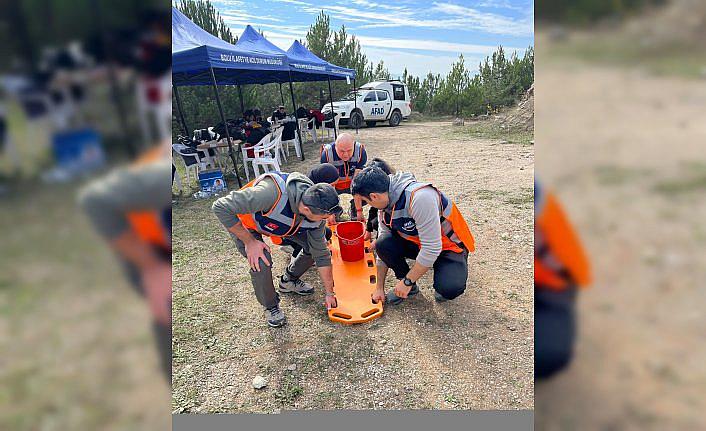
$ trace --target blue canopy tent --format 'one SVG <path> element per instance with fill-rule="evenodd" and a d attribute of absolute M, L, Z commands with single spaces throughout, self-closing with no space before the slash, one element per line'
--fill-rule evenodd
<path fill-rule="evenodd" d="M 172 82 L 182 125 L 188 135 L 188 127 L 185 123 L 177 86 L 208 85 L 213 86 L 222 122 L 226 122 L 218 91 L 218 85 L 237 85 L 240 98 L 241 110 L 244 110 L 241 85 L 254 84 L 279 83 L 282 102 L 284 98 L 281 89 L 282 83 L 289 82 L 292 105 L 296 111 L 292 82 L 296 82 L 329 80 L 329 92 L 331 96 L 330 79 L 355 79 L 355 71 L 333 65 L 317 57 L 298 42 L 292 45 L 291 53 L 281 50 L 248 25 L 236 44 L 230 44 L 207 32 L 194 23 L 176 8 L 172 8 Z M 231 160 L 237 166 L 233 152 L 230 137 L 226 126 L 226 132 Z M 297 134 L 301 143 L 301 132 L 297 124 Z M 304 160 L 303 151 L 300 159 Z M 298 65 L 293 67 L 292 61 Z"/>
<path fill-rule="evenodd" d="M 348 82 L 353 81 L 355 88 L 355 78 L 356 74 L 355 70 L 341 67 L 332 64 L 320 58 L 310 51 L 296 39 L 287 51 L 287 55 L 289 59 L 289 66 L 294 81 L 320 81 L 325 79 L 328 81 L 329 97 L 333 114 L 333 97 L 331 85 L 331 80 L 345 80 Z M 334 135 L 337 139 L 337 132 L 334 121 Z"/>
<path fill-rule="evenodd" d="M 289 69 L 288 59 L 286 53 L 262 38 L 252 37 L 260 35 L 248 25 L 237 44 L 233 45 L 207 32 L 190 20 L 176 8 L 172 8 L 172 76 L 174 86 L 189 85 L 212 85 L 212 76 L 215 72 L 217 84 L 230 84 L 235 85 L 276 82 L 286 82 Z M 262 39 L 267 44 L 253 43 L 253 39 Z"/>
<path fill-rule="evenodd" d="M 288 72 L 289 66 L 285 52 L 272 52 L 248 51 L 226 42 L 202 29 L 177 9 L 172 6 L 172 83 L 184 131 L 189 134 L 183 115 L 177 87 L 188 85 L 212 85 L 222 122 L 226 124 L 225 131 L 231 160 L 233 164 L 239 186 L 243 186 L 237 171 L 238 165 L 234 154 L 231 140 L 217 87 L 218 83 L 239 85 L 243 83 L 255 83 L 262 79 L 272 79 Z"/>
<path fill-rule="evenodd" d="M 355 70 L 336 66 L 318 57 L 296 40 L 286 53 L 248 25 L 245 29 L 235 45 L 235 47 L 247 52 L 262 56 L 286 55 L 288 62 L 288 70 L 286 74 L 276 71 L 261 74 L 254 80 L 247 83 L 279 83 L 282 101 L 284 105 L 281 83 L 289 82 L 293 109 L 296 111 L 292 82 L 328 81 L 330 100 L 332 104 L 330 80 L 355 80 Z M 334 126 L 334 134 L 337 138 L 337 131 Z"/>

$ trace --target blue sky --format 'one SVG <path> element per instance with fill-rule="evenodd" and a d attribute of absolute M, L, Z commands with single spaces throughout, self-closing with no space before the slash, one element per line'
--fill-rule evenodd
<path fill-rule="evenodd" d="M 429 72 L 446 74 L 461 52 L 464 56 L 468 69 L 475 72 L 479 62 L 502 44 L 508 53 L 516 51 L 521 55 L 527 47 L 533 45 L 533 0 L 468 0 L 464 1 L 378 0 L 211 0 L 236 35 L 240 34 L 247 24 L 263 31 L 268 40 L 286 51 L 294 39 L 305 39 L 306 32 L 322 9 L 331 17 L 331 26 L 335 31 L 345 24 L 348 32 L 358 38 L 367 57 L 375 63 L 382 59 L 393 75 L 401 74 L 405 67 L 413 74 L 420 76 Z"/>

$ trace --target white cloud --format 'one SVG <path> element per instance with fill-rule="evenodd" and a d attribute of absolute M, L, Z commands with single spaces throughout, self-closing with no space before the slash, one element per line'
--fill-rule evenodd
<path fill-rule="evenodd" d="M 411 27 L 438 29 L 475 30 L 494 34 L 518 36 L 527 36 L 533 33 L 532 20 L 528 18 L 518 19 L 493 13 L 483 12 L 473 9 L 447 3 L 435 3 L 431 9 L 426 9 L 398 7 L 394 12 L 386 12 L 374 9 L 382 5 L 365 0 L 353 0 L 353 3 L 364 6 L 373 5 L 364 9 L 356 8 L 345 5 L 306 5 L 299 10 L 317 15 L 322 9 L 333 18 L 348 22 L 365 23 L 358 28 Z M 434 19 L 426 19 L 432 11 L 438 16 Z M 278 0 L 290 2 L 294 0 Z"/>

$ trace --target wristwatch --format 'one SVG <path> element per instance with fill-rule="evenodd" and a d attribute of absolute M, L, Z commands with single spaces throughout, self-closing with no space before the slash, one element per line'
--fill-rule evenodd
<path fill-rule="evenodd" d="M 335 297 L 335 293 L 333 292 L 326 292 L 325 295 L 327 297 Z"/>
<path fill-rule="evenodd" d="M 414 285 L 414 282 L 410 279 L 407 277 L 406 276 L 403 280 L 404 285 L 410 287 Z"/>

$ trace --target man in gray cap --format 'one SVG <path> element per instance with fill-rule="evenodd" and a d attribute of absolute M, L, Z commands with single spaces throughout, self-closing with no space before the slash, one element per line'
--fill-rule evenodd
<path fill-rule="evenodd" d="M 331 259 L 325 235 L 325 219 L 342 211 L 336 191 L 330 184 L 315 184 L 303 174 L 270 172 L 261 176 L 241 189 L 216 200 L 212 207 L 214 213 L 231 235 L 240 253 L 247 258 L 251 269 L 250 275 L 258 302 L 265 307 L 268 324 L 273 327 L 283 326 L 286 322 L 284 314 L 279 308 L 279 297 L 274 287 L 272 276 L 270 247 L 263 241 L 262 235 L 269 236 L 274 244 L 290 243 L 300 246 L 301 250 L 293 256 L 279 281 L 279 292 L 307 295 L 314 294 L 314 289 L 300 278 L 314 263 L 317 267 L 325 290 L 325 304 L 327 308 L 336 307 Z"/>

